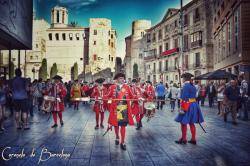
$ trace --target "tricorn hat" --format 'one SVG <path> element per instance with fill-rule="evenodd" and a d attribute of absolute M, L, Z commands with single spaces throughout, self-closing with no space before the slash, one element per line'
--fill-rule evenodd
<path fill-rule="evenodd" d="M 152 84 L 153 83 L 149 80 L 147 80 L 146 83 L 148 83 Z"/>
<path fill-rule="evenodd" d="M 57 75 L 56 75 L 52 78 L 55 79 L 61 80 L 63 78 L 61 76 Z"/>
<path fill-rule="evenodd" d="M 138 81 L 138 80 L 134 78 L 133 80 L 132 78 L 132 83 L 137 83 Z"/>
<path fill-rule="evenodd" d="M 100 84 L 104 82 L 106 80 L 103 78 L 99 78 L 95 80 L 96 83 L 100 83 Z"/>
<path fill-rule="evenodd" d="M 187 73 L 183 73 L 181 76 L 181 78 L 191 79 L 191 78 L 195 76 L 190 73 L 186 72 Z"/>
<path fill-rule="evenodd" d="M 124 77 L 125 79 L 125 74 L 123 73 L 118 73 L 114 76 L 114 80 L 118 79 L 120 77 Z"/>

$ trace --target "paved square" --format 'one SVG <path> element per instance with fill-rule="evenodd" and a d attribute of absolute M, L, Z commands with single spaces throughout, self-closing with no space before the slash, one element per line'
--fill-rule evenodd
<path fill-rule="evenodd" d="M 23 148 L 26 156 L 20 159 L 12 159 L 8 161 L 3 161 L 2 155 L 0 165 L 37 165 L 41 154 L 46 148 L 47 152 L 43 154 L 42 159 L 48 159 L 39 163 L 41 165 L 70 165 L 74 166 L 81 165 L 88 165 L 107 166 L 111 165 L 118 166 L 127 166 L 131 165 L 135 166 L 168 165 L 200 165 L 204 166 L 211 165 L 249 165 L 250 159 L 250 122 L 239 121 L 239 126 L 233 126 L 230 122 L 230 117 L 228 123 L 224 123 L 222 118 L 216 115 L 216 110 L 205 107 L 202 108 L 206 122 L 205 127 L 208 133 L 204 133 L 197 125 L 197 135 L 198 145 L 178 145 L 173 142 L 180 137 L 180 133 L 179 124 L 174 121 L 177 112 L 172 113 L 167 106 L 161 111 L 157 111 L 156 116 L 149 122 L 143 121 L 143 128 L 139 131 L 135 130 L 135 127 L 128 127 L 126 140 L 127 146 L 127 151 L 122 151 L 119 146 L 114 145 L 115 138 L 114 131 L 110 132 L 104 137 L 101 135 L 106 131 L 107 123 L 104 129 L 94 130 L 95 122 L 95 115 L 89 106 L 81 106 L 80 110 L 67 109 L 63 114 L 65 125 L 51 130 L 52 118 L 47 122 L 48 116 L 41 113 L 36 113 L 34 118 L 30 119 L 31 127 L 30 131 L 17 131 L 14 126 L 14 120 L 11 118 L 5 122 L 6 132 L 0 135 L 1 154 L 5 148 L 4 157 L 8 158 L 7 154 L 16 153 L 21 153 Z M 65 154 L 70 154 L 70 157 L 52 157 L 48 160 L 50 154 L 54 154 L 61 153 L 63 149 Z M 33 147 L 35 156 L 30 157 Z M 106 111 L 105 120 L 107 122 L 108 113 Z M 6 147 L 11 147 L 7 150 Z M 188 135 L 190 139 L 190 133 Z"/>

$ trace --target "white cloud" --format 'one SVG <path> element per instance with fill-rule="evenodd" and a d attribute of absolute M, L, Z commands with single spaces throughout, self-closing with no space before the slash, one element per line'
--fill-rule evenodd
<path fill-rule="evenodd" d="M 97 0 L 58 0 L 59 3 L 63 5 L 65 5 L 72 9 L 78 9 L 85 6 L 88 6 L 97 2 Z"/>

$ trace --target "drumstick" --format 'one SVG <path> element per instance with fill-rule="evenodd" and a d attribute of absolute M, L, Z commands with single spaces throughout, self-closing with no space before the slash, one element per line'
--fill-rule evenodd
<path fill-rule="evenodd" d="M 70 100 L 73 101 L 91 101 L 89 100 L 96 101 L 110 101 L 108 100 L 115 101 L 150 101 L 148 102 L 153 101 L 171 101 L 168 99 L 164 100 L 156 99 L 151 100 L 149 99 L 142 99 L 144 100 L 136 99 L 99 99 L 84 97 L 80 98 L 75 98 Z"/>

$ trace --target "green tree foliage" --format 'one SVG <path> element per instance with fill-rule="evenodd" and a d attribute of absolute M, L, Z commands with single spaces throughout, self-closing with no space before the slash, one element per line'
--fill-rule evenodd
<path fill-rule="evenodd" d="M 58 72 L 57 65 L 58 64 L 54 63 L 51 68 L 50 73 L 50 78 L 52 78 L 56 75 L 57 75 Z"/>
<path fill-rule="evenodd" d="M 46 80 L 48 75 L 47 70 L 47 60 L 45 58 L 42 60 L 42 64 L 40 68 L 39 69 L 39 78 L 41 78 L 45 81 Z"/>
<path fill-rule="evenodd" d="M 135 63 L 133 66 L 133 78 L 138 78 L 139 76 L 138 69 L 138 65 Z"/>

